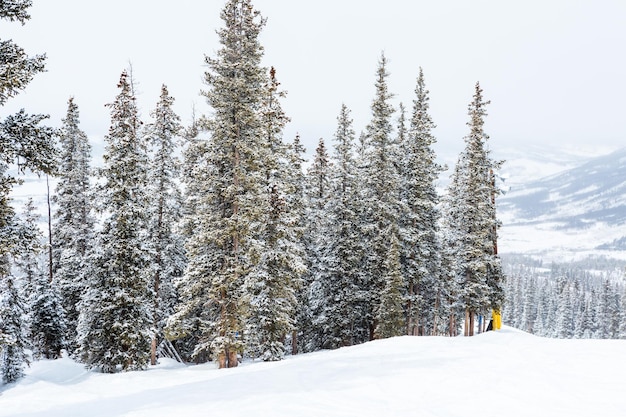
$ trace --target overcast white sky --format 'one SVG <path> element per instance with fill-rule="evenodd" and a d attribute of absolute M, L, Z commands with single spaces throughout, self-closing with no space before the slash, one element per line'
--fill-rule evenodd
<path fill-rule="evenodd" d="M 343 101 L 353 112 L 357 133 L 368 123 L 377 63 L 382 50 L 389 60 L 390 88 L 397 100 L 410 107 L 419 66 L 424 69 L 438 141 L 437 153 L 454 159 L 463 146 L 463 137 L 466 133 L 467 106 L 472 97 L 475 81 L 480 81 L 487 99 L 492 100 L 486 125 L 493 150 L 550 145 L 596 150 L 620 148 L 626 144 L 626 0 L 528 0 L 521 2 L 494 0 L 473 1 L 359 0 L 253 0 L 254 5 L 269 20 L 260 40 L 265 48 L 265 66 L 275 65 L 279 79 L 289 94 L 282 105 L 292 120 L 284 135 L 290 140 L 299 131 L 310 154 L 320 136 L 330 142 L 336 126 L 336 117 Z M 107 134 L 110 118 L 104 105 L 114 99 L 120 72 L 132 62 L 135 79 L 139 84 L 139 102 L 144 120 L 155 105 L 162 82 L 176 99 L 176 110 L 187 124 L 194 104 L 200 114 L 209 111 L 199 94 L 202 84 L 204 54 L 213 55 L 219 46 L 215 30 L 223 25 L 219 17 L 224 0 L 118 0 L 96 1 L 74 0 L 33 0 L 32 19 L 23 27 L 16 23 L 0 22 L 0 39 L 12 38 L 30 54 L 47 53 L 47 73 L 38 75 L 25 91 L 0 110 L 3 115 L 25 106 L 28 111 L 51 114 L 50 124 L 58 126 L 66 111 L 67 98 L 74 96 L 81 112 L 81 126 L 95 142 Z"/>

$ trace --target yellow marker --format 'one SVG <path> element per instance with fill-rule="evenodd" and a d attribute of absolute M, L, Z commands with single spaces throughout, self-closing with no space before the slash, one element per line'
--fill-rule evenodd
<path fill-rule="evenodd" d="M 501 314 L 495 310 L 492 310 L 493 328 L 493 330 L 500 330 L 502 325 Z"/>

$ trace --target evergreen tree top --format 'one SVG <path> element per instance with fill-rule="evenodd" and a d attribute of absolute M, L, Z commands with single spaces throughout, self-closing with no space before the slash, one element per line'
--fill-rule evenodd
<path fill-rule="evenodd" d="M 475 88 L 475 92 L 473 96 L 473 100 L 468 107 L 468 115 L 471 117 L 467 124 L 470 128 L 470 135 L 466 137 L 466 140 L 470 140 L 470 138 L 486 141 L 489 137 L 483 130 L 484 123 L 484 119 L 487 115 L 486 106 L 490 104 L 490 101 L 483 101 L 483 92 L 479 82 L 476 82 Z"/>
<path fill-rule="evenodd" d="M 27 9 L 32 6 L 32 0 L 0 0 L 0 19 L 6 19 L 12 21 L 19 21 L 23 26 L 26 20 L 29 20 L 31 16 L 28 14 Z"/>

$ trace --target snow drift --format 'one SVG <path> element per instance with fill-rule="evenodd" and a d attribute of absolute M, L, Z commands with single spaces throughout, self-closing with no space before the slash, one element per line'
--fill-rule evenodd
<path fill-rule="evenodd" d="M 246 362 L 238 368 L 217 370 L 213 364 L 186 366 L 165 360 L 147 371 L 108 375 L 85 371 L 83 367 L 66 358 L 55 361 L 43 361 L 32 364 L 25 378 L 16 384 L 4 387 L 0 397 L 0 416 L 24 417 L 29 416 L 63 417 L 78 416 L 291 416 L 465 416 L 569 416 L 623 416 L 626 409 L 626 363 L 623 359 L 626 340 L 561 340 L 540 338 L 506 327 L 502 331 L 491 332 L 470 338 L 404 337 L 382 340 L 342 349 L 296 356 L 274 363 Z"/>

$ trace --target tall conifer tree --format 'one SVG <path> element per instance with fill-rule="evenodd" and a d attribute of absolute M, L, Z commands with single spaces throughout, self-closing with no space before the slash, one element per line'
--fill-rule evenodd
<path fill-rule="evenodd" d="M 86 288 L 86 281 L 89 274 L 89 256 L 94 237 L 94 220 L 92 216 L 93 196 L 90 183 L 90 173 L 91 148 L 86 134 L 79 127 L 79 110 L 77 104 L 70 97 L 66 116 L 58 135 L 60 146 L 60 158 L 58 172 L 59 179 L 53 200 L 56 204 L 53 226 L 53 276 L 60 293 L 67 320 L 67 340 L 70 351 L 76 350 L 76 330 L 79 313 L 77 307 Z"/>
<path fill-rule="evenodd" d="M 287 200 L 293 215 L 299 237 L 298 246 L 301 252 L 301 257 L 302 266 L 307 269 L 302 271 L 296 293 L 297 305 L 296 303 L 295 326 L 293 331 L 291 340 L 292 346 L 291 353 L 296 354 L 304 349 L 306 342 L 305 333 L 305 329 L 310 328 L 310 320 L 308 300 L 308 287 L 306 278 L 308 273 L 308 262 L 306 246 L 306 202 L 305 195 L 306 179 L 303 165 L 306 161 L 304 158 L 305 149 L 301 142 L 299 135 L 296 135 L 288 150 L 288 164 L 287 177 L 291 186 L 293 191 Z"/>
<path fill-rule="evenodd" d="M 359 301 L 365 294 L 360 285 L 360 262 L 363 251 L 358 232 L 358 202 L 357 171 L 354 150 L 355 133 L 352 127 L 353 122 L 350 116 L 350 110 L 343 104 L 337 120 L 337 129 L 334 136 L 335 142 L 331 174 L 332 180 L 331 190 L 326 211 L 328 225 L 324 233 L 321 262 L 324 266 L 319 277 L 323 296 L 321 300 L 322 307 L 317 320 L 323 335 L 322 348 L 335 348 L 354 344 L 358 337 L 355 333 L 356 324 L 359 320 Z"/>
<path fill-rule="evenodd" d="M 449 214 L 454 242 L 456 262 L 455 273 L 461 284 L 461 297 L 466 316 L 465 325 L 465 335 L 474 335 L 475 319 L 477 314 L 488 314 L 492 308 L 499 312 L 503 301 L 502 272 L 496 244 L 498 224 L 495 209 L 495 197 L 498 191 L 495 186 L 495 172 L 501 164 L 491 159 L 486 144 L 488 137 L 483 128 L 487 102 L 483 101 L 482 90 L 477 82 L 473 100 L 468 107 L 470 133 L 465 137 L 466 148 L 459 157 L 449 190 Z"/>
<path fill-rule="evenodd" d="M 119 371 L 144 369 L 149 364 L 152 317 L 151 311 L 152 299 L 147 270 L 148 262 L 146 243 L 146 212 L 147 208 L 146 185 L 147 152 L 145 144 L 138 133 L 140 123 L 136 104 L 128 74 L 125 70 L 121 75 L 118 87 L 120 91 L 113 103 L 108 105 L 111 110 L 111 125 L 105 138 L 107 145 L 104 156 L 105 165 L 101 172 L 103 183 L 98 190 L 101 200 L 101 207 L 105 215 L 102 228 L 97 241 L 97 251 L 94 255 L 94 270 L 90 278 L 89 287 L 82 300 L 79 324 L 80 358 L 88 367 L 111 373 Z"/>
<path fill-rule="evenodd" d="M 14 209 L 11 205 L 10 193 L 14 185 L 19 182 L 14 176 L 8 173 L 11 164 L 18 162 L 18 167 L 21 172 L 27 169 L 48 174 L 53 171 L 55 163 L 55 151 L 53 141 L 54 130 L 39 124 L 48 116 L 27 114 L 23 109 L 16 114 L 8 116 L 0 122 L 0 286 L 1 290 L 0 303 L 0 334 L 9 344 L 2 349 L 3 377 L 4 382 L 13 382 L 21 376 L 24 358 L 23 347 L 18 346 L 23 337 L 23 329 L 12 324 L 20 325 L 22 312 L 14 279 L 11 275 L 11 255 L 15 254 L 17 245 L 20 239 L 20 230 Z M 10 40 L 2 40 L 0 46 L 0 107 L 23 90 L 37 73 L 44 71 L 45 55 L 29 57 L 23 49 Z M 27 10 L 32 4 L 32 0 L 15 0 L 0 3 L 0 19 L 19 22 L 23 25 L 30 17 Z"/>
<path fill-rule="evenodd" d="M 387 79 L 389 75 L 387 68 L 387 60 L 383 53 L 376 73 L 375 96 L 371 106 L 372 118 L 366 130 L 366 144 L 364 174 L 365 190 L 363 200 L 365 221 L 364 230 L 365 239 L 368 243 L 368 249 L 363 262 L 366 273 L 364 287 L 368 294 L 367 307 L 363 318 L 369 330 L 370 338 L 374 338 L 374 330 L 377 326 L 375 314 L 380 302 L 379 296 L 384 284 L 383 279 L 388 273 L 386 260 L 388 253 L 388 228 L 398 226 L 400 205 L 399 192 L 400 180 L 396 163 L 399 156 L 398 144 L 393 135 L 392 117 L 394 110 L 390 102 L 393 96 L 388 90 Z"/>
<path fill-rule="evenodd" d="M 179 117 L 172 109 L 174 99 L 169 94 L 167 87 L 163 85 L 158 103 L 152 114 L 153 122 L 147 126 L 146 133 L 148 143 L 151 149 L 152 158 L 148 176 L 149 216 L 148 229 L 150 258 L 150 276 L 153 293 L 153 307 L 154 331 L 151 349 L 151 363 L 156 365 L 156 352 L 157 344 L 162 338 L 163 329 L 166 320 L 174 311 L 176 296 L 173 282 L 181 276 L 185 266 L 184 241 L 179 231 L 179 223 L 182 213 L 182 194 L 177 182 L 180 169 L 175 153 L 182 128 Z"/>
<path fill-rule="evenodd" d="M 437 320 L 441 314 L 442 294 L 440 275 L 441 269 L 439 239 L 439 216 L 438 207 L 439 199 L 436 189 L 436 183 L 442 168 L 435 161 L 436 157 L 432 146 L 437 142 L 432 132 L 435 126 L 429 113 L 429 93 L 426 88 L 422 69 L 420 67 L 413 103 L 413 110 L 408 133 L 402 147 L 404 151 L 401 182 L 402 211 L 401 216 L 402 271 L 407 281 L 407 310 L 408 334 L 433 333 L 438 324 Z"/>
<path fill-rule="evenodd" d="M 274 67 L 271 69 L 261 111 L 264 132 L 267 142 L 267 153 L 263 159 L 266 175 L 264 205 L 267 211 L 264 215 L 264 227 L 261 235 L 262 247 L 258 261 L 247 278 L 245 284 L 249 307 L 249 315 L 247 323 L 248 348 L 253 355 L 267 361 L 281 360 L 285 352 L 285 339 L 295 328 L 295 317 L 297 305 L 296 293 L 300 285 L 300 278 L 305 269 L 303 248 L 301 244 L 302 230 L 302 217 L 294 196 L 297 191 L 292 182 L 296 173 L 290 161 L 289 148 L 282 140 L 282 131 L 288 119 L 280 106 L 280 100 L 285 94 L 279 87 Z"/>
<path fill-rule="evenodd" d="M 324 272 L 323 253 L 323 246 L 327 224 L 326 207 L 330 197 L 331 188 L 331 170 L 332 166 L 324 140 L 320 138 L 315 151 L 315 155 L 312 163 L 307 170 L 305 192 L 306 205 L 305 236 L 305 244 L 308 272 L 305 276 L 305 285 L 308 290 L 308 315 L 311 320 L 311 326 L 307 329 L 306 350 L 311 352 L 322 348 L 324 333 L 321 314 L 324 302 L 323 280 L 322 276 Z"/>
<path fill-rule="evenodd" d="M 262 158 L 267 147 L 260 115 L 267 75 L 265 69 L 261 67 L 262 48 L 258 38 L 265 21 L 253 7 L 250 0 L 228 0 L 220 14 L 226 26 L 218 31 L 221 46 L 215 58 L 205 57 L 209 69 L 204 78 L 209 89 L 203 93 L 213 110 L 213 115 L 205 120 L 205 126 L 211 135 L 204 154 L 209 166 L 201 187 L 205 191 L 201 205 L 204 211 L 200 213 L 195 223 L 197 230 L 187 244 L 189 263 L 182 280 L 187 296 L 171 323 L 171 334 L 185 335 L 194 321 L 200 329 L 201 336 L 195 352 L 211 352 L 221 367 L 233 367 L 238 365 L 238 356 L 243 350 L 242 333 L 245 327 L 245 304 L 241 294 L 245 278 L 258 260 L 260 249 L 259 237 L 263 210 L 263 185 L 266 181 Z"/>

